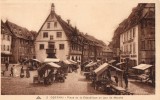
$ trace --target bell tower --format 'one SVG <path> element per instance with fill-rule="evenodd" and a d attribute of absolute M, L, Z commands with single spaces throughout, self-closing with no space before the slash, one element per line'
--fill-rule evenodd
<path fill-rule="evenodd" d="M 51 13 L 55 13 L 55 7 L 53 2 L 51 5 Z"/>

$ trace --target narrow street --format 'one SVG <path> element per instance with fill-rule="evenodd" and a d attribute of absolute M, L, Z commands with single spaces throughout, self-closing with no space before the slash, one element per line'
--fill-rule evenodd
<path fill-rule="evenodd" d="M 9 76 L 10 70 L 10 66 L 9 69 L 6 73 L 5 71 L 5 76 L 2 76 L 1 81 L 2 85 L 1 86 L 1 94 L 4 95 L 42 95 L 42 94 L 45 95 L 107 95 L 107 93 L 103 93 L 99 91 L 93 90 L 95 89 L 91 86 L 91 82 L 85 79 L 85 78 L 82 74 L 82 73 L 79 68 L 77 72 L 68 73 L 67 78 L 64 83 L 56 82 L 51 85 L 45 86 L 47 85 L 39 84 L 33 84 L 33 76 L 37 74 L 37 71 L 30 71 L 31 75 L 31 77 L 29 78 L 20 78 L 19 76 L 15 77 L 11 77 Z M 155 89 L 153 87 L 143 83 L 129 79 L 129 91 L 133 92 L 136 95 L 142 94 L 145 95 L 154 94 Z M 17 72 L 18 70 L 19 72 L 21 67 L 20 65 L 16 65 Z M 2 67 L 2 71 L 3 70 L 6 68 Z M 25 70 L 25 65 L 24 68 Z M 18 71 L 17 73 L 19 73 Z"/>

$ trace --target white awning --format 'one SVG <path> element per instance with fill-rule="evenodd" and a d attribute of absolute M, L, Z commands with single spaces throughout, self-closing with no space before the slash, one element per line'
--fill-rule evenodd
<path fill-rule="evenodd" d="M 60 68 L 61 66 L 52 62 L 47 64 L 51 66 L 51 67 Z"/>
<path fill-rule="evenodd" d="M 94 62 L 92 61 L 88 63 L 85 67 L 87 67 Z"/>
<path fill-rule="evenodd" d="M 67 60 L 63 60 L 64 63 L 67 64 L 73 64 L 71 62 Z"/>
<path fill-rule="evenodd" d="M 138 65 L 132 68 L 136 69 L 143 70 L 150 68 L 152 65 L 146 64 L 141 64 L 139 65 Z"/>
<path fill-rule="evenodd" d="M 117 66 L 120 65 L 124 64 L 126 62 L 121 62 L 116 64 Z"/>
<path fill-rule="evenodd" d="M 31 59 L 34 61 L 40 62 L 42 62 L 37 59 Z"/>
<path fill-rule="evenodd" d="M 110 66 L 116 70 L 119 71 L 124 71 L 114 66 L 110 65 L 108 66 Z"/>
<path fill-rule="evenodd" d="M 52 62 L 59 62 L 60 60 L 61 59 L 53 58 L 47 58 L 43 61 L 47 63 Z"/>
<path fill-rule="evenodd" d="M 97 64 L 97 62 L 93 62 L 91 63 L 87 66 L 85 67 L 91 67 Z"/>
<path fill-rule="evenodd" d="M 108 67 L 109 64 L 107 63 L 105 63 L 103 64 L 93 71 L 97 74 L 97 76 L 104 72 L 107 68 L 108 70 L 109 65 Z"/>
<path fill-rule="evenodd" d="M 117 60 L 110 60 L 108 63 L 110 64 L 111 63 L 115 62 Z"/>
<path fill-rule="evenodd" d="M 77 64 L 77 62 L 70 59 L 68 60 L 73 64 Z"/>

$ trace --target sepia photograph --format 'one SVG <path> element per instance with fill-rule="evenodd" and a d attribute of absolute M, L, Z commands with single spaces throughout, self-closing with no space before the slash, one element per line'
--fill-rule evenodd
<path fill-rule="evenodd" d="M 5 0 L 0 2 L 1 4 L 1 62 L 1 95 L 155 95 L 156 93 L 156 50 L 156 2 L 143 2 L 124 0 L 126 2 L 118 2 L 114 0 L 104 0 L 100 1 L 90 0 L 41 0 L 26 1 L 20 0 Z"/>

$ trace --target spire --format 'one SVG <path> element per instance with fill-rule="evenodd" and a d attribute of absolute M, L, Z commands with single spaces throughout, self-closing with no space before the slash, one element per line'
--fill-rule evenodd
<path fill-rule="evenodd" d="M 54 3 L 52 3 L 51 8 L 51 13 L 54 13 L 55 12 L 55 8 Z"/>

